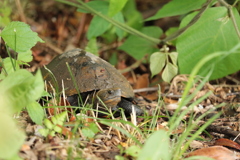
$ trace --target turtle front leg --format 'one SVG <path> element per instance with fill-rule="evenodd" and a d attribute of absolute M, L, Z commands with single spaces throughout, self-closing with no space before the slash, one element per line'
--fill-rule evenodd
<path fill-rule="evenodd" d="M 124 109 L 125 113 L 130 114 L 132 113 L 133 107 L 135 111 L 137 116 L 139 116 L 143 115 L 144 111 L 137 105 L 136 105 L 124 98 L 122 98 L 120 102 L 119 102 L 117 106 L 112 109 L 113 111 L 118 110 L 120 109 L 118 108 L 120 108 Z"/>

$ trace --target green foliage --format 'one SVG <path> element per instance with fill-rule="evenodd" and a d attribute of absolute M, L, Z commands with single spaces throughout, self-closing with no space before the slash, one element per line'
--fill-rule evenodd
<path fill-rule="evenodd" d="M 44 136 L 46 137 L 48 135 L 55 136 L 56 133 L 62 133 L 62 127 L 61 129 L 58 125 L 62 126 L 67 116 L 67 111 L 63 111 L 65 112 L 62 112 L 53 116 L 52 116 L 50 120 L 46 118 L 43 123 L 44 123 L 45 128 L 39 129 L 39 133 L 40 133 Z"/>
<path fill-rule="evenodd" d="M 98 126 L 94 123 L 89 123 L 87 126 L 83 127 L 81 131 L 82 131 L 83 136 L 89 138 L 93 138 L 97 132 L 99 132 Z"/>
<path fill-rule="evenodd" d="M 39 42 L 43 42 L 43 40 L 37 36 L 37 33 L 33 32 L 28 25 L 22 22 L 20 22 L 14 21 L 16 22 L 12 22 L 5 27 L 2 32 L 1 35 L 7 45 L 11 48 L 17 52 L 25 52 L 31 48 L 39 41 Z"/>
<path fill-rule="evenodd" d="M 41 97 L 44 90 L 44 85 L 42 77 L 40 71 L 37 71 L 35 76 L 26 70 L 20 69 L 20 65 L 25 64 L 31 61 L 32 57 L 30 49 L 37 41 L 42 41 L 37 35 L 37 34 L 31 31 L 29 26 L 24 23 L 20 22 L 12 22 L 5 27 L 0 35 L 4 40 L 7 45 L 13 49 L 18 52 L 23 52 L 19 56 L 14 59 L 11 57 L 7 46 L 6 46 L 9 56 L 9 57 L 1 60 L 1 64 L 2 70 L 0 76 L 1 81 L 0 82 L 0 104 L 1 117 L 0 128 L 1 128 L 0 137 L 1 142 L 0 149 L 0 159 L 19 159 L 17 155 L 19 149 L 23 143 L 25 138 L 25 135 L 18 127 L 12 116 L 14 113 L 19 112 L 26 106 L 30 116 L 35 123 L 41 124 L 43 117 L 43 109 L 36 101 Z"/>
<path fill-rule="evenodd" d="M 24 142 L 25 138 L 25 134 L 21 131 L 20 132 L 19 127 L 15 122 L 12 117 L 12 116 L 5 112 L 2 112 L 2 108 L 5 107 L 12 107 L 4 105 L 3 107 L 3 102 L 1 101 L 1 104 L 0 111 L 1 109 L 0 116 L 0 128 L 1 126 L 0 139 L 1 143 L 0 144 L 0 151 L 1 149 L 0 155 L 0 159 L 11 159 L 14 157 L 16 157 L 21 146 Z M 2 95 L 0 95 L 0 101 L 1 99 L 2 101 Z"/>
<path fill-rule="evenodd" d="M 29 104 L 26 106 L 26 108 L 27 110 L 30 117 L 31 117 L 32 121 L 36 123 L 37 124 L 41 125 L 42 123 L 42 121 L 44 117 L 44 112 L 41 105 L 37 102 L 33 102 Z"/>
<path fill-rule="evenodd" d="M 185 1 L 179 0 L 172 0 L 161 8 L 155 15 L 147 19 L 147 21 L 151 20 L 155 20 L 160 18 L 173 16 L 185 14 L 193 10 L 199 9 L 206 0 L 198 0 L 194 1 L 190 0 L 183 0 Z"/>
<path fill-rule="evenodd" d="M 37 72 L 36 76 L 34 76 L 29 72 L 23 69 L 21 69 L 17 71 L 8 75 L 0 84 L 1 91 L 4 102 L 10 106 L 14 106 L 12 107 L 7 107 L 5 108 L 11 109 L 11 113 L 13 113 L 21 111 L 23 107 L 24 107 L 40 98 L 42 94 L 44 89 L 44 85 L 42 77 L 40 71 Z"/>
<path fill-rule="evenodd" d="M 125 5 L 127 1 L 128 0 L 120 0 L 122 1 L 116 0 L 110 0 L 109 11 L 108 9 L 108 14 L 111 18 L 113 16 L 122 10 Z"/>
<path fill-rule="evenodd" d="M 223 7 L 217 7 L 207 8 L 216 2 L 215 0 L 211 1 L 201 0 L 196 1 L 186 0 L 183 2 L 180 0 L 175 0 L 171 1 L 165 5 L 153 16 L 146 20 L 153 20 L 165 17 L 179 15 L 186 16 L 182 21 L 179 29 L 175 32 L 169 31 L 165 34 L 169 37 L 159 41 L 160 34 L 154 30 L 150 34 L 145 32 L 143 27 L 142 19 L 139 12 L 136 9 L 134 1 L 130 0 L 125 4 L 125 1 L 123 2 L 110 1 L 111 8 L 118 3 L 123 3 L 117 7 L 115 15 L 119 9 L 126 20 L 125 24 L 121 21 L 116 21 L 107 16 L 109 12 L 112 16 L 115 12 L 109 11 L 108 2 L 102 1 L 91 1 L 91 2 L 99 5 L 88 5 L 93 8 L 88 7 L 81 1 L 77 1 L 82 5 L 80 6 L 73 3 L 68 3 L 64 0 L 56 0 L 58 1 L 82 8 L 86 12 L 95 14 L 94 17 L 98 16 L 119 28 L 133 35 L 126 37 L 124 44 L 117 49 L 123 50 L 136 59 L 140 59 L 147 54 L 150 55 L 157 50 L 157 45 L 162 43 L 176 45 L 177 49 L 176 52 L 179 53 L 178 60 L 181 75 L 182 74 L 190 74 L 191 70 L 199 60 L 216 51 L 228 51 L 239 42 L 240 33 L 239 30 L 239 16 L 235 8 L 239 6 L 231 6 L 225 2 L 221 3 Z M 216 66 L 213 74 L 209 79 L 216 79 L 237 71 L 240 67 L 237 61 L 240 55 L 237 54 L 227 56 L 225 60 L 221 60 Z M 96 22 L 89 31 L 91 36 L 99 36 L 111 28 L 107 25 L 106 21 L 100 24 L 105 24 L 105 28 L 99 27 Z M 168 62 L 164 73 L 165 81 L 169 81 L 177 71 L 176 66 Z M 155 63 L 151 74 L 157 74 L 156 71 L 161 69 L 156 69 Z M 105 4 L 104 11 L 102 11 L 103 15 L 98 12 L 103 4 Z M 206 73 L 203 73 L 204 67 L 199 73 L 201 75 L 205 77 Z M 208 62 L 207 66 L 211 65 L 211 62 Z M 234 25 L 230 22 L 230 21 L 234 21 Z M 177 39 L 177 43 L 172 40 Z M 140 37 L 144 39 L 140 41 Z M 148 43 L 143 44 L 143 41 Z M 124 7 L 121 11 L 122 5 Z M 194 11 L 198 9 L 201 11 Z"/>
<path fill-rule="evenodd" d="M 25 137 L 23 132 L 19 130 L 19 129 L 12 117 L 13 113 L 20 112 L 24 107 L 34 103 L 36 99 L 40 98 L 41 94 L 43 91 L 43 81 L 40 72 L 34 76 L 26 70 L 21 69 L 17 71 L 8 75 L 0 84 L 0 103 L 1 101 L 0 110 L 1 116 L 0 129 L 1 127 L 0 138 L 1 142 L 0 149 L 3 152 L 0 152 L 0 158 L 8 158 L 16 154 L 23 143 Z"/>
<path fill-rule="evenodd" d="M 91 38 L 88 42 L 87 46 L 85 47 L 85 51 L 92 53 L 93 53 L 93 54 L 98 56 L 98 48 L 96 38 Z"/>
<path fill-rule="evenodd" d="M 170 53 L 160 52 L 156 52 L 152 54 L 150 58 L 150 68 L 153 76 L 157 74 L 163 70 L 162 77 L 164 81 L 169 82 L 170 82 L 172 78 L 176 75 L 178 70 L 177 63 L 177 59 L 178 53 L 174 52 Z M 170 58 L 171 62 L 169 60 Z"/>
<path fill-rule="evenodd" d="M 138 157 L 138 160 L 148 160 L 146 159 L 153 160 L 160 160 L 158 159 L 166 160 L 170 160 L 171 158 L 171 153 L 170 144 L 169 135 L 166 131 L 162 130 L 160 130 L 155 132 L 147 139 L 147 140 L 144 145 Z"/>
<path fill-rule="evenodd" d="M 148 40 L 132 35 L 130 35 L 127 39 L 118 49 L 123 50 L 136 59 L 140 59 L 144 57 L 146 54 L 150 54 L 158 50 L 156 45 L 151 42 L 148 41 Z M 155 38 L 159 38 L 162 33 L 162 30 L 158 27 L 150 26 L 152 27 L 145 27 L 141 29 L 141 32 L 147 35 Z"/>
<path fill-rule="evenodd" d="M 124 7 L 122 13 L 123 11 L 123 16 L 124 16 L 126 20 L 125 24 L 135 29 L 140 30 L 143 26 L 143 19 L 141 13 L 137 10 L 136 5 L 136 4 L 135 0 L 128 0 L 127 4 Z"/>
<path fill-rule="evenodd" d="M 232 22 L 229 18 L 227 9 L 223 7 L 217 7 L 215 8 L 211 8 L 206 11 L 199 20 L 198 22 L 191 27 L 184 33 L 178 38 L 176 46 L 179 53 L 179 59 L 178 59 L 180 71 L 181 74 L 189 74 L 196 63 L 204 57 L 210 55 L 214 52 L 219 51 L 228 51 L 232 49 L 235 45 L 239 43 L 239 38 L 235 32 L 234 27 Z M 235 72 L 240 69 L 239 60 L 240 56 L 240 52 L 237 54 L 230 54 L 223 59 L 219 60 L 213 59 L 207 63 L 206 63 L 204 67 L 200 69 L 200 75 L 204 76 L 208 73 L 204 73 L 206 67 L 211 66 L 213 62 L 219 61 L 215 66 L 213 73 L 209 79 L 216 79 Z M 185 26 L 192 18 L 196 13 L 193 13 L 184 18 L 182 22 L 180 27 Z M 234 12 L 234 15 L 237 21 L 238 26 L 240 26 L 240 18 L 237 12 Z"/>
<path fill-rule="evenodd" d="M 94 16 L 94 17 L 91 22 L 87 33 L 87 37 L 90 41 L 91 38 L 97 37 L 101 35 L 113 27 L 112 24 L 102 18 L 98 16 Z M 87 3 L 86 4 L 104 15 L 108 15 L 109 5 L 109 3 L 105 1 L 91 1 Z M 124 21 L 123 16 L 121 12 L 118 12 L 111 17 L 115 20 L 123 23 Z M 118 28 L 114 27 L 115 28 L 115 32 L 118 37 L 121 38 L 123 37 L 123 31 Z M 85 12 L 85 13 L 89 13 L 89 11 L 78 9 L 78 11 Z M 113 14 L 112 12 L 111 14 Z"/>
<path fill-rule="evenodd" d="M 124 155 L 130 156 L 136 158 L 138 157 L 141 150 L 141 148 L 139 146 L 133 145 L 129 147 L 124 150 L 123 153 L 120 154 L 126 154 Z M 117 155 L 116 157 L 115 155 L 115 159 L 118 160 L 124 160 L 124 157 L 122 156 Z M 123 148 L 119 148 L 122 149 L 123 151 Z"/>
<path fill-rule="evenodd" d="M 9 4 L 7 2 L 9 1 L 0 1 L 0 7 L 1 5 L 0 10 L 0 27 L 8 25 L 10 22 L 11 7 L 7 5 Z"/>

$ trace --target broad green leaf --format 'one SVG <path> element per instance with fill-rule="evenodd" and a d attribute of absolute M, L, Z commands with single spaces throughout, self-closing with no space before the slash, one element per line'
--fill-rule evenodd
<path fill-rule="evenodd" d="M 111 24 L 100 17 L 96 16 L 94 16 L 94 17 L 91 21 L 87 34 L 87 36 L 88 40 L 89 40 L 95 37 L 99 36 L 108 30 Z"/>
<path fill-rule="evenodd" d="M 161 8 L 155 15 L 147 19 L 147 21 L 154 20 L 165 17 L 180 15 L 185 14 L 193 10 L 195 10 L 201 8 L 202 4 L 206 2 L 206 0 L 198 0 L 192 1 L 194 0 L 172 0 Z"/>
<path fill-rule="evenodd" d="M 122 14 L 123 13 L 118 13 L 116 14 L 112 17 L 112 18 L 117 21 L 123 23 L 124 23 L 124 18 Z M 115 30 L 116 28 L 116 33 L 120 40 L 123 38 L 124 31 L 123 30 L 119 28 L 114 26 Z"/>
<path fill-rule="evenodd" d="M 44 84 L 40 72 L 37 72 L 36 76 L 34 76 L 29 72 L 23 69 L 21 69 L 8 75 L 0 84 L 0 89 L 1 87 L 0 93 L 5 104 L 10 106 L 9 109 L 13 112 L 17 112 L 30 103 L 38 99 L 42 95 L 44 88 Z"/>
<path fill-rule="evenodd" d="M 20 61 L 25 62 L 31 62 L 33 59 L 32 52 L 33 51 L 29 50 L 25 52 L 23 52 L 18 54 L 18 58 L 16 58 Z"/>
<path fill-rule="evenodd" d="M 169 55 L 171 59 L 173 64 L 176 65 L 177 65 L 177 63 L 178 53 L 176 52 L 171 52 Z"/>
<path fill-rule="evenodd" d="M 33 75 L 33 83 L 31 84 L 29 84 L 31 88 L 30 91 L 29 89 L 32 99 L 36 100 L 40 98 L 41 97 L 44 90 L 44 82 L 42 78 L 42 75 L 40 70 L 38 70 L 35 75 L 34 77 Z"/>
<path fill-rule="evenodd" d="M 135 0 L 128 0 L 127 4 L 125 6 L 122 11 L 124 16 L 126 20 L 126 24 L 131 27 L 135 29 L 140 30 L 143 26 L 143 19 L 141 13 L 137 10 L 136 5 L 136 4 Z"/>
<path fill-rule="evenodd" d="M 162 74 L 162 77 L 164 81 L 170 83 L 170 82 L 175 75 L 177 75 L 178 70 L 177 66 L 172 64 L 173 63 L 167 63 Z"/>
<path fill-rule="evenodd" d="M 33 47 L 38 41 L 41 42 L 45 42 L 40 38 L 38 37 L 37 33 L 33 32 L 30 28 L 30 26 L 22 22 L 21 22 L 16 21 L 12 22 L 5 27 L 2 32 L 1 35 L 7 45 L 11 48 L 17 52 L 25 52 Z"/>
<path fill-rule="evenodd" d="M 140 153 L 137 159 L 138 160 L 170 160 L 171 158 L 171 152 L 169 136 L 166 131 L 162 130 L 157 130 L 159 131 L 154 132 L 147 140 L 144 145 L 141 152 Z"/>
<path fill-rule="evenodd" d="M 14 65 L 16 70 L 19 70 L 20 68 L 18 64 L 19 64 L 18 61 L 17 61 L 13 59 L 12 58 L 13 63 L 12 65 L 11 61 L 9 57 L 3 59 L 3 64 L 6 70 L 7 74 L 10 74 L 14 72 L 14 70 L 13 65 Z M 6 74 L 2 72 L 1 74 Z"/>
<path fill-rule="evenodd" d="M 153 53 L 150 57 L 150 68 L 152 75 L 152 77 L 157 74 L 161 72 L 166 63 L 167 55 L 168 54 L 160 52 L 157 52 Z"/>
<path fill-rule="evenodd" d="M 88 42 L 86 48 L 85 46 L 85 51 L 92 53 L 93 53 L 93 54 L 98 56 L 98 48 L 96 38 L 91 38 Z"/>
<path fill-rule="evenodd" d="M 35 122 L 37 124 L 41 125 L 44 117 L 44 113 L 43 108 L 39 103 L 34 101 L 34 102 L 31 103 L 26 106 L 28 112 L 30 117 L 34 123 Z"/>
<path fill-rule="evenodd" d="M 1 127 L 0 138 L 0 159 L 10 159 L 14 157 L 19 151 L 19 150 L 24 142 L 25 138 L 25 134 L 21 131 L 19 127 L 13 119 L 12 116 L 8 115 L 11 113 L 1 112 L 0 113 L 0 129 Z M 3 105 L 1 100 L 0 111 L 2 107 L 9 107 L 11 106 L 5 105 Z"/>
<path fill-rule="evenodd" d="M 108 15 L 111 17 L 115 15 L 122 10 L 128 0 L 110 0 L 109 11 L 108 10 Z"/>
<path fill-rule="evenodd" d="M 100 17 L 96 16 L 95 15 L 91 22 L 87 33 L 87 37 L 90 41 L 91 38 L 97 37 L 101 35 L 107 31 L 107 30 L 111 28 L 112 24 L 111 24 L 107 21 Z M 103 14 L 104 15 L 108 16 L 109 4 L 108 2 L 104 1 L 91 1 L 86 4 L 95 10 Z M 122 14 L 123 13 L 119 12 L 112 17 L 113 19 L 118 21 L 124 23 L 124 19 Z M 124 32 L 118 28 L 114 26 L 115 30 L 116 28 L 116 33 L 119 38 L 121 39 L 123 36 L 123 34 Z M 79 9 L 78 9 L 79 12 L 90 13 L 83 10 Z"/>
<path fill-rule="evenodd" d="M 181 74 L 190 74 L 194 66 L 204 57 L 218 51 L 227 51 L 231 50 L 234 46 L 240 42 L 231 20 L 229 19 L 227 9 L 224 7 L 217 7 L 206 10 L 200 19 L 177 39 L 177 52 L 179 53 L 178 62 Z M 216 79 L 227 75 L 235 72 L 240 69 L 239 58 L 240 60 L 240 53 L 237 54 L 231 54 L 220 61 L 212 60 L 205 64 L 205 67 L 200 70 L 199 74 L 205 77 L 204 70 L 212 64 L 216 64 L 212 75 L 209 79 Z M 194 17 L 196 13 L 187 16 L 182 22 L 180 27 L 184 26 Z M 240 26 L 240 18 L 238 13 L 234 9 L 234 15 L 236 19 L 238 26 Z M 217 62 L 217 64 L 214 63 Z"/>
<path fill-rule="evenodd" d="M 118 49 L 122 50 L 126 52 L 130 55 L 136 59 L 140 59 L 144 57 L 145 55 L 150 54 L 158 50 L 156 45 L 152 43 L 147 40 L 143 39 L 143 38 L 132 35 L 130 35 L 124 43 Z M 143 33 L 147 35 L 155 38 L 159 38 L 162 33 L 162 30 L 158 27 L 153 26 L 149 27 L 145 27 L 140 31 Z"/>
<path fill-rule="evenodd" d="M 96 10 L 102 13 L 107 15 L 108 11 L 108 7 L 109 3 L 105 1 L 91 1 L 85 4 L 87 4 L 87 5 L 95 10 Z M 77 11 L 85 13 L 90 13 L 90 12 L 80 9 L 77 10 Z"/>

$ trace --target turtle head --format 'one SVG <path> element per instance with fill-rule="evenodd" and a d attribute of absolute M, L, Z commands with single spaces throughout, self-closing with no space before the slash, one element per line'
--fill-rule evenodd
<path fill-rule="evenodd" d="M 119 88 L 111 88 L 109 89 L 103 89 L 98 91 L 96 95 L 97 99 L 100 98 L 103 103 L 109 108 L 113 108 L 113 107 L 117 106 L 117 105 L 121 100 L 121 89 Z"/>

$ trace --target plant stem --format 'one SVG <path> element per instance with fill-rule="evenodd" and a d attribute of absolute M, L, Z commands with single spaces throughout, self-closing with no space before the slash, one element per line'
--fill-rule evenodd
<path fill-rule="evenodd" d="M 13 67 L 14 71 L 16 71 L 16 68 L 14 63 L 13 62 L 13 58 L 12 58 L 8 47 L 6 43 L 5 45 L 6 49 L 11 62 Z"/>
<path fill-rule="evenodd" d="M 229 17 L 230 17 L 233 23 L 235 29 L 240 40 L 240 31 L 239 31 L 237 23 L 232 9 L 232 6 L 227 3 L 223 0 L 218 0 L 219 2 L 225 6 L 228 10 Z"/>

